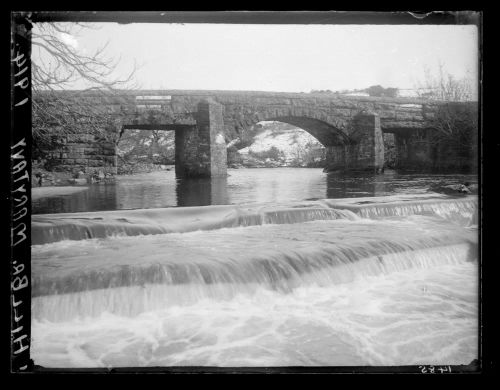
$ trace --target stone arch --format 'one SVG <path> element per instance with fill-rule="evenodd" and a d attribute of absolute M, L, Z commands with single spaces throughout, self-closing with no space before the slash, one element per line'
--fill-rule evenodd
<path fill-rule="evenodd" d="M 377 114 L 361 112 L 355 114 L 350 110 L 350 116 L 336 117 L 335 113 L 318 108 L 300 107 L 276 107 L 270 106 L 267 110 L 240 108 L 243 112 L 234 113 L 225 117 L 231 126 L 235 124 L 245 128 L 261 121 L 278 121 L 291 124 L 304 130 L 315 137 L 326 148 L 327 170 L 381 170 L 384 164 L 383 141 L 380 126 L 380 119 Z"/>
<path fill-rule="evenodd" d="M 349 155 L 353 153 L 353 139 L 346 134 L 346 132 L 333 125 L 322 120 L 305 116 L 298 116 L 287 115 L 283 116 L 267 116 L 269 117 L 258 116 L 254 121 L 245 123 L 246 128 L 256 123 L 264 121 L 277 121 L 289 124 L 297 127 L 310 134 L 316 139 L 325 147 L 327 164 L 328 167 L 340 167 L 344 168 L 348 166 L 351 158 Z M 344 126 L 344 130 L 350 127 Z"/>
<path fill-rule="evenodd" d="M 384 150 L 382 134 L 380 127 L 380 119 L 377 114 L 370 112 L 360 112 L 355 115 L 341 129 L 331 124 L 332 120 L 327 122 L 322 120 L 305 116 L 280 116 L 268 118 L 268 120 L 275 120 L 291 124 L 303 129 L 312 135 L 317 139 L 326 147 L 327 165 L 327 170 L 344 170 L 348 169 L 359 170 L 373 170 L 378 171 L 382 170 L 384 163 Z"/>
<path fill-rule="evenodd" d="M 305 112 L 301 109 L 291 109 L 269 108 L 266 110 L 259 110 L 231 115 L 224 118 L 226 128 L 230 135 L 233 127 L 238 135 L 242 129 L 247 129 L 259 122 L 266 121 L 277 121 L 287 123 L 302 129 L 310 134 L 326 147 L 336 145 L 345 145 L 350 143 L 350 138 L 347 133 L 348 122 L 341 119 L 335 121 L 334 118 L 327 118 L 311 110 Z"/>
<path fill-rule="evenodd" d="M 345 145 L 350 142 L 349 137 L 341 130 L 323 121 L 313 118 L 301 116 L 280 116 L 276 117 L 272 117 L 265 120 L 276 121 L 287 123 L 302 129 L 310 134 L 318 140 L 325 147 L 337 145 Z"/>
<path fill-rule="evenodd" d="M 238 105 L 231 105 L 225 106 L 224 115 L 224 125 L 229 138 L 239 135 L 242 130 L 248 129 L 253 125 L 262 121 L 278 121 L 285 122 L 303 129 L 311 134 L 326 146 L 335 143 L 346 143 L 348 140 L 348 130 L 350 127 L 351 116 L 347 116 L 337 115 L 325 107 L 320 107 L 310 106 L 304 107 L 295 105 L 273 104 L 263 106 L 261 105 L 254 106 Z"/>

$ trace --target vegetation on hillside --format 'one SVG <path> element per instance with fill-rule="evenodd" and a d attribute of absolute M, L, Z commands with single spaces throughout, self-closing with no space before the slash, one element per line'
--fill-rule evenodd
<path fill-rule="evenodd" d="M 174 132 L 170 131 L 146 130 L 127 130 L 122 135 L 117 145 L 118 169 L 118 174 L 141 172 L 155 170 L 164 165 L 171 165 L 175 164 L 175 149 Z"/>

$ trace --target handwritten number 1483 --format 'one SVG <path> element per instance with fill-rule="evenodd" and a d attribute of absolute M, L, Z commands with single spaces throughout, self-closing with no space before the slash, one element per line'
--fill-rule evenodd
<path fill-rule="evenodd" d="M 420 367 L 422 373 L 432 373 L 430 374 L 437 373 L 444 373 L 446 372 L 451 373 L 451 367 L 449 366 L 436 366 L 431 365 L 427 366 L 419 366 L 419 369 Z"/>

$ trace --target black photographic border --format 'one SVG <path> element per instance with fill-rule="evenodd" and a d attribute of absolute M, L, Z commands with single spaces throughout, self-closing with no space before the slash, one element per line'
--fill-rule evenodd
<path fill-rule="evenodd" d="M 483 130 L 483 13 L 479 11 L 351 11 L 198 11 L 11 11 L 10 88 L 10 114 L 11 124 L 8 147 L 9 169 L 8 173 L 9 187 L 7 195 L 9 205 L 10 237 L 9 292 L 10 316 L 10 372 L 15 374 L 28 373 L 195 373 L 422 373 L 422 366 L 349 366 L 327 367 L 137 367 L 69 369 L 47 368 L 36 366 L 29 356 L 29 341 L 31 337 L 31 237 L 30 233 L 31 213 L 31 71 L 30 54 L 31 50 L 30 31 L 33 23 L 62 21 L 136 23 L 215 23 L 248 24 L 431 24 L 473 24 L 478 27 L 479 51 L 479 128 L 481 142 L 478 155 L 480 171 L 478 178 L 480 187 L 479 204 L 481 226 L 479 230 L 480 255 L 478 265 L 480 269 L 479 298 L 479 359 L 467 365 L 451 366 L 451 373 L 482 373 L 494 368 L 492 347 L 483 342 L 496 331 L 487 325 L 486 314 L 491 317 L 485 304 L 483 284 L 491 266 L 484 267 L 483 260 L 484 220 L 484 149 L 498 144 L 486 145 Z M 488 261 L 495 262 L 495 257 L 490 254 Z"/>

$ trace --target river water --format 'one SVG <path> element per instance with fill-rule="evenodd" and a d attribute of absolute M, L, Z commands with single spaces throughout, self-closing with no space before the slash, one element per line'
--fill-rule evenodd
<path fill-rule="evenodd" d="M 478 357 L 478 200 L 476 196 L 453 197 L 427 192 L 429 184 L 445 180 L 449 183 L 474 181 L 474 177 L 458 175 L 435 176 L 397 174 L 344 176 L 325 175 L 318 169 L 278 169 L 231 170 L 224 190 L 219 182 L 209 196 L 190 191 L 183 194 L 170 172 L 124 177 L 112 186 L 97 186 L 102 193 L 108 187 L 115 204 L 91 196 L 93 189 L 88 189 L 86 202 L 60 199 L 48 213 L 32 216 L 32 357 L 36 364 L 48 367 L 237 366 L 378 366 L 434 364 L 449 365 L 468 364 Z M 213 189 L 215 185 L 201 181 L 190 185 Z M 37 203 L 38 211 L 46 213 L 49 201 Z"/>
<path fill-rule="evenodd" d="M 382 175 L 325 173 L 319 168 L 251 168 L 247 169 L 228 169 L 228 178 L 185 180 L 177 182 L 174 170 L 160 171 L 144 174 L 118 176 L 116 184 L 99 184 L 90 186 L 87 190 L 68 195 L 37 199 L 33 203 L 33 213 L 50 213 L 169 207 L 176 206 L 194 206 L 299 201 L 310 199 L 339 198 L 382 196 L 403 193 L 426 193 L 431 184 L 445 181 L 449 184 L 468 182 L 477 182 L 477 175 L 403 174 L 389 169 Z"/>

